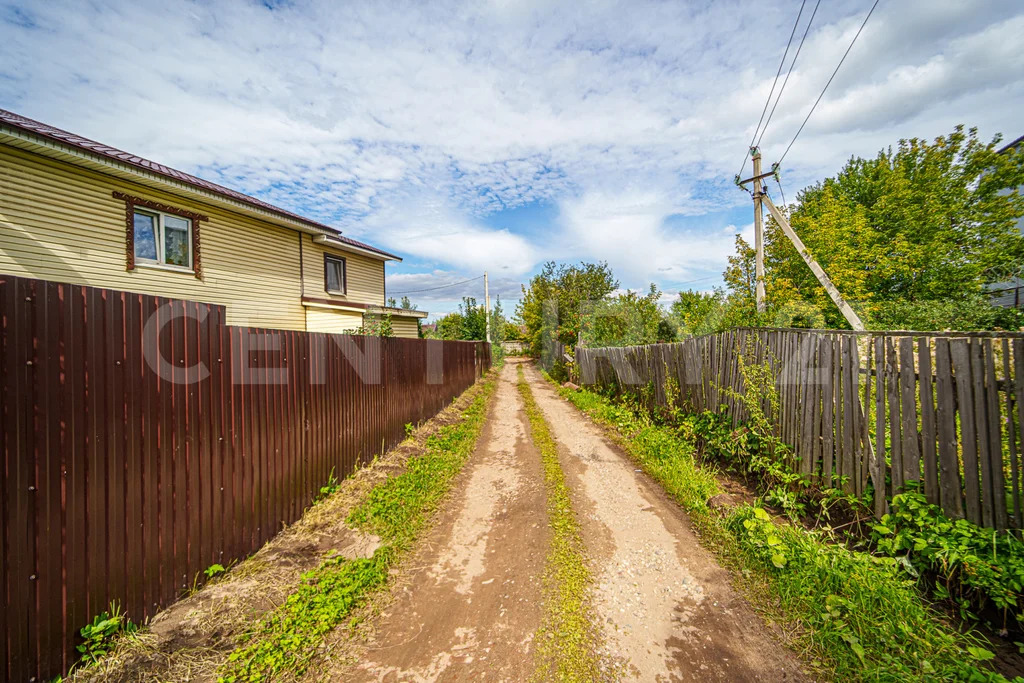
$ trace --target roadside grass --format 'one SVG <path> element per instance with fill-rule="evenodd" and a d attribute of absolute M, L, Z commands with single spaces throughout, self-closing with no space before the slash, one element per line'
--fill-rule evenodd
<path fill-rule="evenodd" d="M 320 653 L 325 636 L 347 618 L 375 592 L 386 585 L 391 569 L 428 524 L 430 516 L 473 451 L 486 416 L 488 402 L 496 384 L 492 377 L 484 382 L 457 422 L 446 425 L 426 439 L 424 453 L 408 460 L 405 473 L 377 484 L 349 515 L 347 521 L 352 528 L 379 536 L 381 545 L 371 558 L 347 559 L 343 557 L 328 558 L 315 569 L 304 574 L 298 588 L 278 607 L 263 616 L 242 639 L 242 644 L 229 655 L 219 672 L 219 682 L 258 681 L 298 677 L 308 670 Z"/>
<path fill-rule="evenodd" d="M 609 428 L 622 448 L 688 512 L 704 544 L 719 556 L 723 563 L 738 570 L 740 582 L 756 606 L 770 619 L 786 627 L 794 647 L 816 676 L 834 680 L 875 681 L 930 680 L 953 681 L 1006 681 L 1005 677 L 975 665 L 993 656 L 974 637 L 960 633 L 927 605 L 912 579 L 890 557 L 879 557 L 830 542 L 825 534 L 775 520 L 760 506 L 740 505 L 722 518 L 707 507 L 707 499 L 720 491 L 712 471 L 697 461 L 694 445 L 671 427 L 655 425 L 650 419 L 593 392 L 570 390 L 556 385 L 559 394 L 597 422 Z"/>
<path fill-rule="evenodd" d="M 558 454 L 557 445 L 529 388 L 521 364 L 518 369 L 518 386 L 530 424 L 532 439 L 541 454 L 547 493 L 547 513 L 552 535 L 543 577 L 544 606 L 542 623 L 536 635 L 537 657 L 534 681 L 594 681 L 601 677 L 596 653 L 597 631 L 589 600 L 591 577 L 585 562 L 585 551 Z"/>

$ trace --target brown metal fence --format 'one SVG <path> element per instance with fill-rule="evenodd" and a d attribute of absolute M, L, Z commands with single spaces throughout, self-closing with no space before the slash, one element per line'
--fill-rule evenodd
<path fill-rule="evenodd" d="M 370 338 L 225 326 L 222 306 L 0 275 L 0 437 L 4 461 L 0 489 L 4 607 L 0 614 L 0 657 L 6 664 L 0 677 L 8 681 L 42 680 L 64 672 L 73 661 L 79 629 L 116 600 L 133 620 L 142 620 L 181 595 L 207 567 L 245 557 L 298 517 L 332 473 L 340 478 L 404 438 L 404 425 L 432 417 L 490 367 L 490 349 L 483 343 Z"/>
<path fill-rule="evenodd" d="M 577 348 L 576 358 L 583 383 L 635 390 L 650 384 L 648 399 L 652 404 L 666 404 L 666 379 L 678 381 L 683 407 L 696 411 L 724 409 L 736 423 L 750 417 L 743 402 L 735 399 L 730 391 L 746 395 L 740 359 L 770 367 L 780 405 L 773 416 L 778 436 L 793 448 L 792 467 L 818 484 L 840 486 L 860 496 L 872 482 L 875 514 L 882 516 L 891 497 L 915 481 L 929 501 L 942 507 L 948 515 L 994 529 L 1023 528 L 1020 462 L 1024 421 L 1024 333 L 989 333 L 853 332 L 750 328 L 689 339 L 681 343 L 619 348 Z"/>

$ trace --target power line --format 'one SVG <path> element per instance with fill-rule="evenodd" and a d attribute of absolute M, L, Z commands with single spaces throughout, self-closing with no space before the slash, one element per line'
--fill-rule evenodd
<path fill-rule="evenodd" d="M 816 108 L 853 47 L 866 24 L 878 4 L 879 0 L 875 0 L 857 32 L 843 56 L 820 94 L 783 154 L 778 163 L 779 167 L 785 158 Z"/>
<path fill-rule="evenodd" d="M 405 294 L 418 293 L 438 290 L 456 286 L 483 279 L 483 275 L 477 277 L 454 283 L 430 288 L 415 290 L 410 290 L 390 293 L 392 296 L 398 294 Z"/>
<path fill-rule="evenodd" d="M 741 175 L 745 166 L 746 161 L 749 154 L 749 148 L 753 146 L 762 122 L 766 113 L 783 67 L 796 30 L 806 2 L 806 0 L 803 0 L 795 22 L 788 42 L 782 58 L 773 84 L 765 103 L 762 113 L 749 145 L 748 146 L 748 151 L 744 153 L 743 163 L 737 175 Z"/>
<path fill-rule="evenodd" d="M 762 139 L 770 124 L 777 106 L 787 85 L 812 24 L 819 6 L 821 0 L 817 0 L 815 7 L 803 34 L 796 53 L 781 87 L 779 93 L 758 138 L 756 145 L 760 146 Z"/>

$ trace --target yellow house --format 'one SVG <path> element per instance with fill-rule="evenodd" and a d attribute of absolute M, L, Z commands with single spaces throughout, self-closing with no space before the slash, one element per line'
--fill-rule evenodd
<path fill-rule="evenodd" d="M 390 315 L 395 336 L 417 337 L 417 321 L 428 314 L 386 306 L 385 262 L 401 258 L 345 236 L 334 229 L 228 188 L 0 109 L 0 273 L 225 305 L 228 325 L 343 333 L 361 326 L 365 316 Z"/>

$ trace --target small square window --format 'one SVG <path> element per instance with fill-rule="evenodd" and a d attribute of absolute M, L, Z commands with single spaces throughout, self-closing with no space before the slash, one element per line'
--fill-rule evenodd
<path fill-rule="evenodd" d="M 136 209 L 133 216 L 135 259 L 139 262 L 173 266 L 188 269 L 192 269 L 192 221 L 181 217 L 154 211 Z"/>
<path fill-rule="evenodd" d="M 324 259 L 325 279 L 325 288 L 327 292 L 344 294 L 346 292 L 345 267 L 345 259 L 340 257 L 325 255 Z"/>

